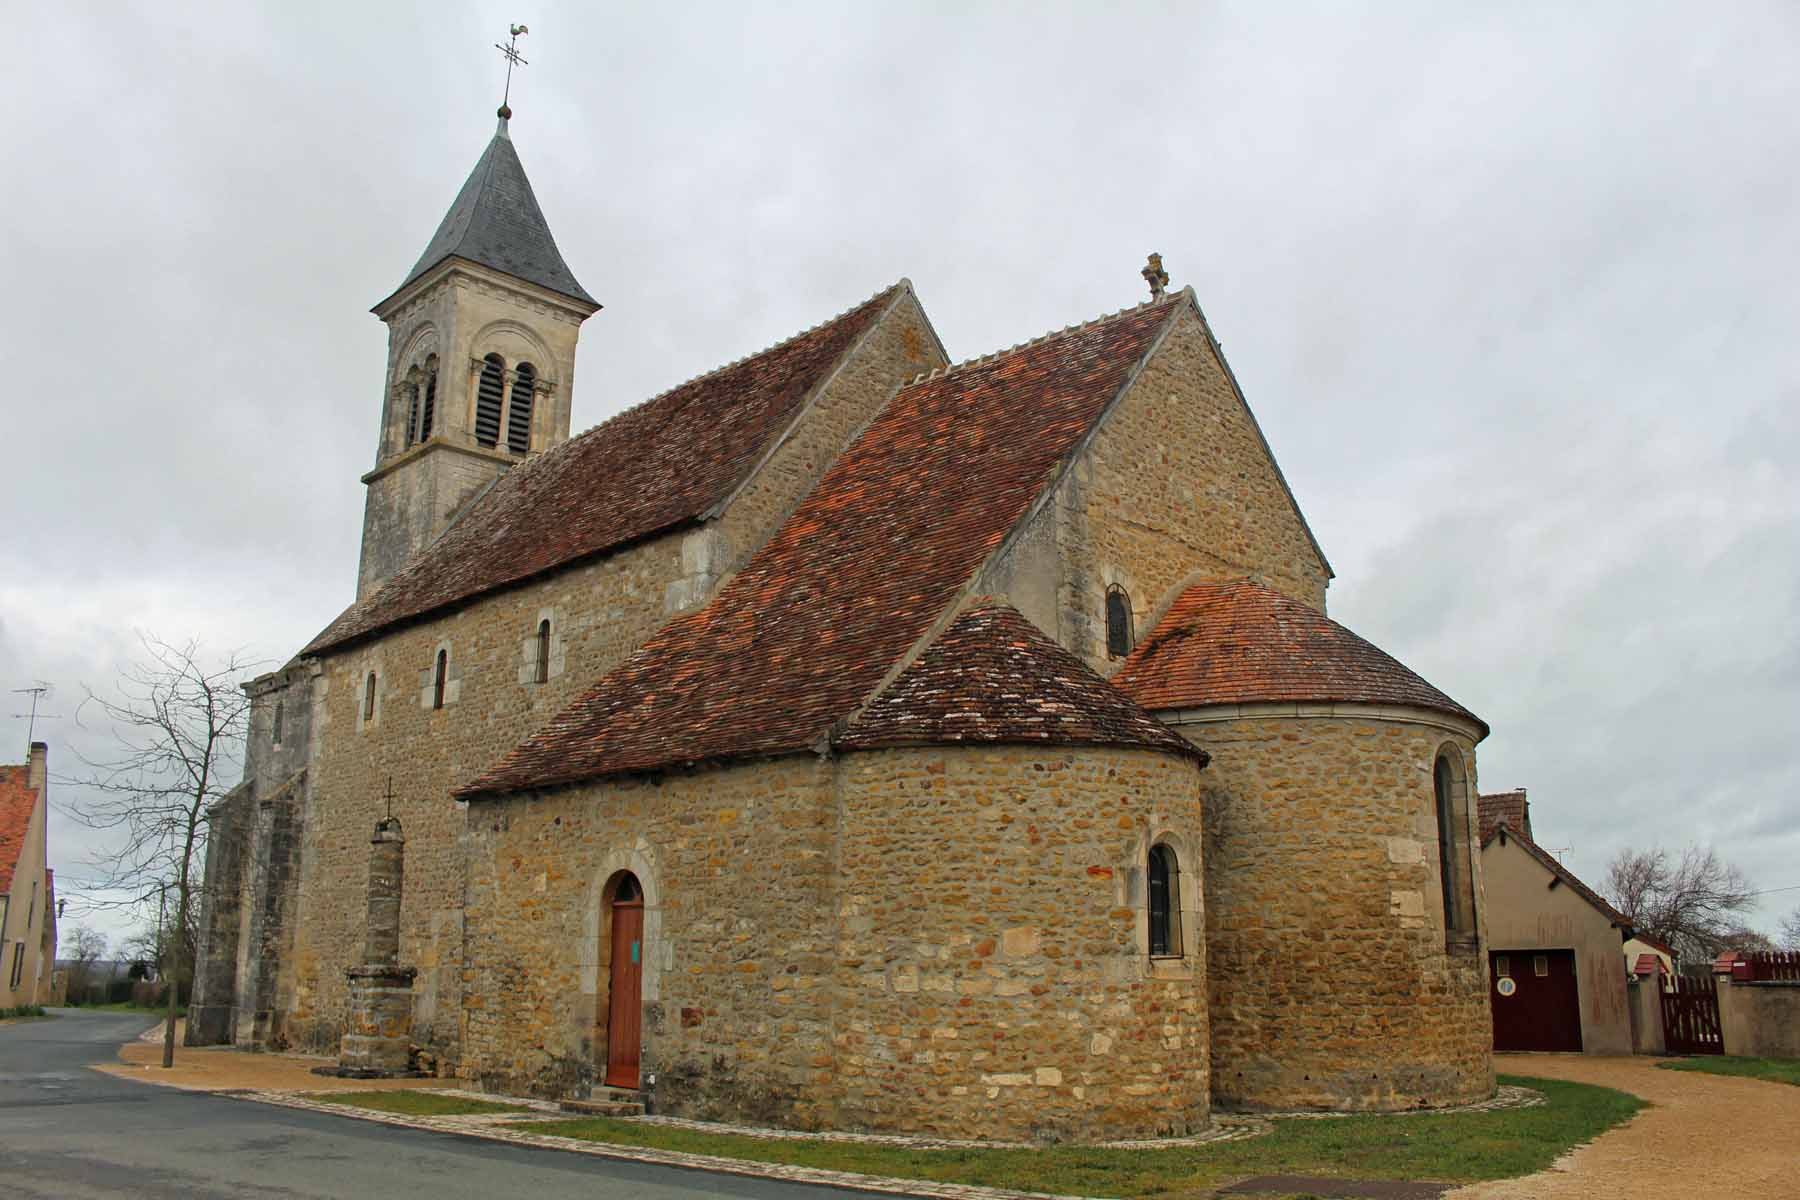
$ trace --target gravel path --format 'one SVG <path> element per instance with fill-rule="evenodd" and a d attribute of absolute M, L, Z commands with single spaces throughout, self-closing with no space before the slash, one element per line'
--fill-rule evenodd
<path fill-rule="evenodd" d="M 1496 1066 L 1502 1073 L 1555 1078 L 1612 1087 L 1638 1096 L 1653 1103 L 1633 1120 L 1568 1155 L 1547 1171 L 1521 1179 L 1480 1184 L 1450 1192 L 1445 1200 L 1644 1200 L 1656 1197 L 1792 1198 L 1800 1194 L 1800 1087 L 1755 1080 L 1659 1069 L 1653 1059 L 1570 1055 L 1496 1055 Z"/>

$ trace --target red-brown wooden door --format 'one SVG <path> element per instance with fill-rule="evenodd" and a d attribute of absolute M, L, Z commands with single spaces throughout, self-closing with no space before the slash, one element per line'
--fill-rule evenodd
<path fill-rule="evenodd" d="M 605 1085 L 636 1090 L 640 1083 L 641 998 L 643 908 L 642 900 L 615 902 L 612 911 L 611 951 L 606 1072 Z"/>
<path fill-rule="evenodd" d="M 1490 993 L 1494 1030 L 1494 1049 L 1498 1051 L 1581 1051 L 1582 1044 L 1578 987 L 1573 949 L 1493 951 L 1490 956 Z"/>

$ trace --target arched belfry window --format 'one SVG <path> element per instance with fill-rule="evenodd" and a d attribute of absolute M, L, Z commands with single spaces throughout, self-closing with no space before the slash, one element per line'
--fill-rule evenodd
<path fill-rule="evenodd" d="M 447 677 L 447 650 L 440 649 L 437 653 L 433 681 L 433 709 L 440 709 L 444 708 Z"/>
<path fill-rule="evenodd" d="M 1468 819 L 1468 802 L 1462 778 L 1448 752 L 1437 756 L 1433 772 L 1434 806 L 1438 833 L 1440 881 L 1446 939 L 1449 944 L 1472 944 L 1476 936 L 1471 856 L 1466 831 Z"/>
<path fill-rule="evenodd" d="M 521 455 L 530 449 L 533 404 L 536 386 L 536 375 L 534 366 L 528 362 L 521 362 L 515 371 L 507 422 L 508 450 Z"/>
<path fill-rule="evenodd" d="M 1108 587 L 1106 593 L 1106 621 L 1107 651 L 1110 658 L 1126 657 L 1133 649 L 1132 615 L 1129 594 L 1119 585 L 1115 584 Z"/>
<path fill-rule="evenodd" d="M 491 353 L 484 357 L 478 382 L 475 421 L 476 440 L 481 446 L 494 447 L 498 444 L 504 391 L 504 363 L 500 355 Z"/>
<path fill-rule="evenodd" d="M 1152 846 L 1148 855 L 1146 878 L 1147 884 L 1149 951 L 1152 957 L 1179 957 L 1182 953 L 1180 921 L 1180 884 L 1178 862 L 1173 850 L 1165 843 Z"/>
<path fill-rule="evenodd" d="M 535 677 L 537 683 L 545 683 L 549 680 L 551 636 L 551 622 L 547 618 L 540 621 L 536 634 Z"/>
<path fill-rule="evenodd" d="M 427 358 L 417 438 L 421 443 L 430 438 L 433 432 L 438 376 L 438 368 L 436 355 Z"/>
<path fill-rule="evenodd" d="M 420 388 L 417 381 L 410 381 L 403 387 L 407 400 L 407 421 L 404 443 L 409 447 L 419 440 L 418 431 L 421 401 Z"/>

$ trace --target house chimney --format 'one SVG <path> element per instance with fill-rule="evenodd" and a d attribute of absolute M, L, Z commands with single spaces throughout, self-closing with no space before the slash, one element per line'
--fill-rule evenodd
<path fill-rule="evenodd" d="M 29 752 L 28 786 L 42 795 L 45 785 L 47 773 L 47 744 L 43 742 L 31 742 Z"/>

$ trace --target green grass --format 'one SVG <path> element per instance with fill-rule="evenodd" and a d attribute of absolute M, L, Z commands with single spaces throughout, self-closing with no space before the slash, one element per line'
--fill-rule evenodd
<path fill-rule="evenodd" d="M 1293 1173 L 1340 1177 L 1465 1182 L 1518 1176 L 1542 1170 L 1571 1147 L 1590 1140 L 1640 1111 L 1645 1102 L 1620 1091 L 1575 1083 L 1502 1076 L 1501 1081 L 1536 1088 L 1547 1097 L 1543 1106 L 1482 1113 L 1406 1116 L 1366 1116 L 1276 1122 L 1272 1133 L 1245 1141 L 1152 1151 L 1083 1148 L 911 1150 L 864 1144 L 765 1139 L 661 1127 L 603 1118 L 522 1124 L 516 1128 L 554 1136 L 886 1176 L 1046 1192 L 1121 1197 L 1172 1197 L 1210 1193 L 1210 1188 L 1250 1175 Z"/>
<path fill-rule="evenodd" d="M 0 1020 L 36 1018 L 42 1018 L 50 1016 L 44 1007 L 39 1005 L 19 1005 L 0 1009 Z"/>
<path fill-rule="evenodd" d="M 533 1111 L 526 1107 L 446 1095 L 428 1090 L 396 1090 L 389 1091 L 333 1092 L 308 1094 L 306 1098 L 315 1101 L 413 1116 L 451 1116 L 505 1113 L 520 1113 Z"/>
<path fill-rule="evenodd" d="M 160 1005 L 149 1007 L 141 1007 L 126 1001 L 108 1003 L 78 1005 L 82 1011 L 129 1013 L 135 1014 L 152 1015 L 160 1018 L 166 1016 L 166 1008 Z M 187 1012 L 186 1005 L 178 1005 L 176 1009 L 176 1017 L 185 1017 Z"/>
<path fill-rule="evenodd" d="M 1800 1086 L 1800 1059 L 1704 1055 L 1658 1063 L 1660 1068 L 1754 1078 L 1768 1081 Z"/>

